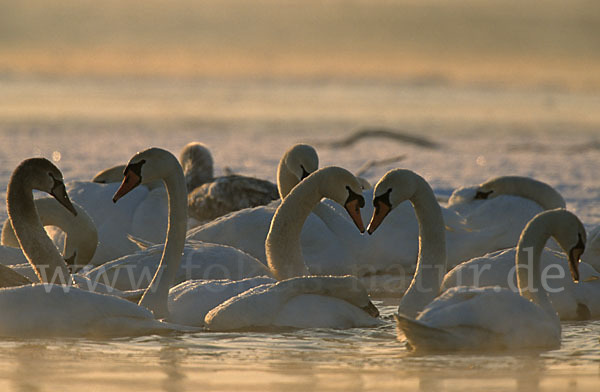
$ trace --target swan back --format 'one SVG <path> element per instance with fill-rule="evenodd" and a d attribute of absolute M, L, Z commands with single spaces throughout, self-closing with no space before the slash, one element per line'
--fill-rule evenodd
<path fill-rule="evenodd" d="M 306 177 L 317 170 L 319 164 L 317 152 L 312 146 L 305 144 L 296 144 L 286 151 L 280 161 L 277 172 L 277 185 L 281 199 L 284 199 L 295 186 Z"/>
<path fill-rule="evenodd" d="M 116 183 L 120 182 L 123 178 L 123 173 L 126 165 L 118 165 L 113 167 L 105 169 L 99 172 L 92 178 L 92 182 L 105 184 L 110 183 Z"/>

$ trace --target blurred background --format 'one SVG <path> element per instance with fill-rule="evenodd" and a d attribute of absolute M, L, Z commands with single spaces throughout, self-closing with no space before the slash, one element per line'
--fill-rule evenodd
<path fill-rule="evenodd" d="M 309 122 L 323 131 L 371 125 L 400 126 L 416 132 L 467 127 L 514 129 L 515 122 L 526 128 L 597 130 L 600 120 L 600 2 L 593 0 L 200 0 L 104 0 L 4 1 L 0 15 L 0 122 L 56 121 L 151 122 L 193 121 L 199 129 L 213 128 L 216 123 L 227 129 L 291 129 L 281 122 Z"/>
<path fill-rule="evenodd" d="M 419 81 L 423 83 L 486 83 L 588 90 L 596 91 L 600 86 L 600 3 L 593 0 L 338 0 L 171 0 L 107 0 L 100 2 L 89 0 L 30 0 L 4 3 L 0 19 L 0 72 L 5 75 L 144 77 L 210 78 L 335 78 Z"/>

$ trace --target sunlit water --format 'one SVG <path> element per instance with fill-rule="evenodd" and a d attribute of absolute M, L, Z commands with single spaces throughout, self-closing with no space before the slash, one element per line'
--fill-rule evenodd
<path fill-rule="evenodd" d="M 363 126 L 384 125 L 429 138 L 440 144 L 440 149 L 428 150 L 391 141 L 365 140 L 345 150 L 319 149 L 322 165 L 338 164 L 357 171 L 367 160 L 405 154 L 404 161 L 372 169 L 364 175 L 373 183 L 390 168 L 399 166 L 413 169 L 429 180 L 438 194 L 447 195 L 457 186 L 478 183 L 494 175 L 511 174 L 534 176 L 557 187 L 564 195 L 570 208 L 590 227 L 600 223 L 600 100 L 597 96 L 556 91 L 529 91 L 409 84 L 253 82 L 94 81 L 28 80 L 5 79 L 0 86 L 0 185 L 3 195 L 12 169 L 23 159 L 38 154 L 55 160 L 67 180 L 86 179 L 105 167 L 124 162 L 135 152 L 152 145 L 178 152 L 189 140 L 203 141 L 212 148 L 218 172 L 227 166 L 237 172 L 273 179 L 280 154 L 292 143 L 335 139 Z M 0 390 L 180 391 L 185 390 L 431 390 L 597 390 L 600 383 L 600 321 L 563 323 L 563 342 L 560 349 L 542 353 L 471 354 L 414 356 L 397 337 L 391 317 L 398 299 L 376 300 L 386 324 L 377 329 L 287 331 L 278 333 L 205 333 L 106 340 L 60 339 L 0 340 Z M 5 207 L 0 207 L 0 218 L 6 218 Z"/>

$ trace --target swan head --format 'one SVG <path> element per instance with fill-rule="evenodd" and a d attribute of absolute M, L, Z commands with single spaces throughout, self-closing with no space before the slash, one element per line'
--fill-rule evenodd
<path fill-rule="evenodd" d="M 333 166 L 320 169 L 308 177 L 318 176 L 324 179 L 321 183 L 321 195 L 332 200 L 343 206 L 361 233 L 364 233 L 365 230 L 361 215 L 360 210 L 365 205 L 365 201 L 362 195 L 362 186 L 359 180 L 351 173 L 345 169 Z"/>
<path fill-rule="evenodd" d="M 18 176 L 20 180 L 27 184 L 32 189 L 39 190 L 47 193 L 54 197 L 58 202 L 74 215 L 76 216 L 77 212 L 69 198 L 65 187 L 62 173 L 55 165 L 45 158 L 32 158 L 24 161 L 14 170 L 11 181 Z"/>
<path fill-rule="evenodd" d="M 388 214 L 401 203 L 411 198 L 417 190 L 417 179 L 420 178 L 417 174 L 409 170 L 400 169 L 396 169 L 390 171 L 383 176 L 375 186 L 373 194 L 373 202 L 374 210 L 372 218 L 367 229 L 368 233 L 371 234 L 378 228 Z"/>
<path fill-rule="evenodd" d="M 312 146 L 305 144 L 296 144 L 291 149 L 286 152 L 284 159 L 284 163 L 288 170 L 292 173 L 301 181 L 309 175 L 318 169 L 319 163 L 317 152 Z"/>
<path fill-rule="evenodd" d="M 181 172 L 181 166 L 171 152 L 158 148 L 150 148 L 134 155 L 127 164 L 123 173 L 124 177 L 121 185 L 113 197 L 113 202 L 117 202 L 122 197 L 134 189 L 139 185 L 161 180 L 169 177 L 174 167 L 178 168 Z"/>
<path fill-rule="evenodd" d="M 212 154 L 205 144 L 197 142 L 190 142 L 182 150 L 180 154 L 179 159 L 183 169 L 188 187 L 188 191 L 192 190 L 201 185 L 212 180 L 214 176 L 214 166 Z"/>

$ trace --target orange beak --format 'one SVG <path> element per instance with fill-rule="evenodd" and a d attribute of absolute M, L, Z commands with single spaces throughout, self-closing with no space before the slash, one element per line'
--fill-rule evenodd
<path fill-rule="evenodd" d="M 130 170 L 126 174 L 121 185 L 114 195 L 113 198 L 113 202 L 115 203 L 122 197 L 128 193 L 136 187 L 141 183 L 141 178 L 136 174 Z"/>
<path fill-rule="evenodd" d="M 344 207 L 361 233 L 364 233 L 365 229 L 360 212 L 360 202 L 357 198 L 346 203 Z"/>
<path fill-rule="evenodd" d="M 380 201 L 377 201 L 373 215 L 367 229 L 368 234 L 372 234 L 379 226 L 390 211 L 392 209 L 387 204 Z"/>

